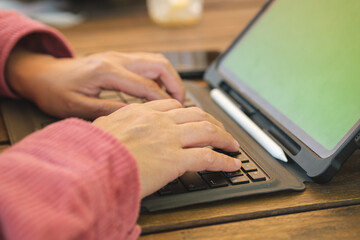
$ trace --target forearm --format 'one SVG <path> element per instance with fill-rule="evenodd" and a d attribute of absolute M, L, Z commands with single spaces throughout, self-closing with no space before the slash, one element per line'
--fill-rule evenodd
<path fill-rule="evenodd" d="M 46 53 L 58 58 L 73 56 L 72 50 L 62 35 L 57 31 L 40 23 L 27 18 L 19 13 L 7 11 L 0 11 L 0 95 L 4 95 L 14 97 L 15 95 L 6 84 L 5 75 L 5 66 L 10 54 L 16 45 L 20 45 L 28 50 L 39 53 Z"/>
<path fill-rule="evenodd" d="M 52 56 L 47 54 L 43 54 L 32 52 L 28 50 L 21 46 L 16 46 L 12 51 L 9 56 L 5 68 L 5 74 L 4 74 L 7 86 L 18 96 L 36 102 L 36 100 L 41 94 L 36 91 L 41 91 L 46 90 L 40 80 L 43 74 L 44 69 L 48 69 L 52 63 L 56 61 L 56 58 Z"/>
<path fill-rule="evenodd" d="M 140 201 L 140 186 L 137 167 L 135 160 L 123 145 L 114 138 L 101 130 L 84 121 L 71 119 L 53 125 L 32 135 L 17 145 L 4 152 L 0 158 L 0 219 L 5 239 L 135 239 L 139 233 L 139 229 L 136 225 Z"/>

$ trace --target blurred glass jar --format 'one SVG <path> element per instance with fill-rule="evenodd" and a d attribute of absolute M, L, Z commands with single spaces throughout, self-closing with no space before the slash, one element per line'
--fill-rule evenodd
<path fill-rule="evenodd" d="M 203 9 L 203 0 L 147 0 L 147 6 L 150 17 L 154 22 L 162 26 L 172 27 L 191 26 L 197 24 L 201 18 L 202 13 Z"/>

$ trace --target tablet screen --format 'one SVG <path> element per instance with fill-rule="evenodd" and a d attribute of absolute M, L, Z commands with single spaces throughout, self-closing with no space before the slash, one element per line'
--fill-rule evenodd
<path fill-rule="evenodd" d="M 341 1 L 335 0 L 306 0 L 298 1 L 278 0 L 273 2 L 255 23 L 232 47 L 224 56 L 218 66 L 219 73 L 257 106 L 268 116 L 287 129 L 321 157 L 330 156 L 345 140 L 351 131 L 360 125 L 360 1 L 356 0 Z"/>

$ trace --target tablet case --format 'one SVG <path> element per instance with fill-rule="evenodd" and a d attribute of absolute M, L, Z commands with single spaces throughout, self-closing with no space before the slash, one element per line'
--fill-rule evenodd
<path fill-rule="evenodd" d="M 274 0 L 269 0 L 239 36 L 234 41 L 225 53 L 220 56 L 208 69 L 205 74 L 205 80 L 209 82 L 214 87 L 221 89 L 233 98 L 233 99 L 255 123 L 256 123 L 281 146 L 286 154 L 301 167 L 312 180 L 319 183 L 324 183 L 330 181 L 335 175 L 345 161 L 356 149 L 360 147 L 360 125 L 351 135 L 337 151 L 329 157 L 325 158 L 321 158 L 317 155 L 288 131 L 288 130 L 277 125 L 263 114 L 262 110 L 255 107 L 251 104 L 251 99 L 247 99 L 243 96 L 234 90 L 235 88 L 227 83 L 223 79 L 216 71 L 218 64 L 226 53 L 231 50 L 237 41 L 243 37 L 246 33 L 256 22 L 259 18 L 266 10 Z"/>

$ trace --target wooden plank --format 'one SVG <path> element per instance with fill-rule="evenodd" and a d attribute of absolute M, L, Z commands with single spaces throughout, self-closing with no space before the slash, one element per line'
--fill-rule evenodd
<path fill-rule="evenodd" d="M 181 230 L 172 232 L 147 235 L 140 237 L 140 240 L 155 240 L 170 239 L 174 240 L 181 239 L 204 239 L 208 240 L 229 239 L 275 239 L 279 240 L 286 239 L 360 239 L 360 205 L 353 205 L 355 206 L 344 207 L 294 214 L 250 220 L 218 225 L 197 228 L 185 230 Z"/>
<path fill-rule="evenodd" d="M 303 192 L 285 192 L 261 195 L 244 198 L 233 199 L 172 210 L 154 213 L 145 213 L 141 215 L 138 221 L 142 228 L 144 233 L 151 233 L 163 231 L 167 231 L 205 225 L 236 221 L 247 219 L 252 219 L 261 217 L 274 216 L 281 214 L 291 213 L 343 206 L 354 204 L 360 204 L 360 151 L 357 151 L 344 165 L 340 171 L 331 182 L 324 184 L 307 183 L 307 189 Z"/>

